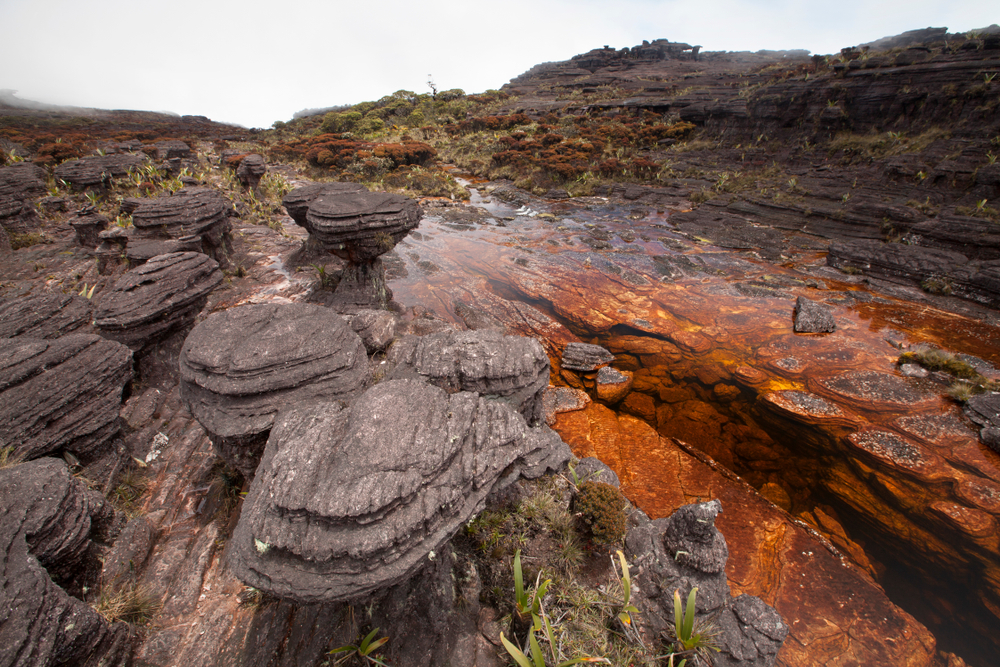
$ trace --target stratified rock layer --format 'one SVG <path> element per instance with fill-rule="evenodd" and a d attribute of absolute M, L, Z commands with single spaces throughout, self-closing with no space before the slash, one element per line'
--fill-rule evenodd
<path fill-rule="evenodd" d="M 561 358 L 561 365 L 563 369 L 587 372 L 599 370 L 599 368 L 612 362 L 615 358 L 608 350 L 598 345 L 574 342 L 566 345 Z"/>
<path fill-rule="evenodd" d="M 236 176 L 244 186 L 255 190 L 268 169 L 262 156 L 257 154 L 249 154 L 240 163 L 236 170 Z"/>
<path fill-rule="evenodd" d="M 179 361 L 183 397 L 194 415 L 208 431 L 221 455 L 246 474 L 253 475 L 276 414 L 281 410 L 304 401 L 346 399 L 360 390 L 369 377 L 369 364 L 363 344 L 344 319 L 326 308 L 304 304 L 260 304 L 239 307 L 213 314 L 194 328 L 185 341 Z"/>
<path fill-rule="evenodd" d="M 64 162 L 55 168 L 54 173 L 56 177 L 74 185 L 81 187 L 99 186 L 109 182 L 114 178 L 125 176 L 130 169 L 138 167 L 143 164 L 143 158 L 127 153 L 115 153 L 103 156 L 85 157 L 80 159 Z"/>
<path fill-rule="evenodd" d="M 278 417 L 234 534 L 230 563 L 236 575 L 249 585 L 304 603 L 352 599 L 407 579 L 467 521 L 484 506 L 485 499 L 498 483 L 511 480 L 526 467 L 536 476 L 547 467 L 534 465 L 539 459 L 565 461 L 565 446 L 549 428 L 530 429 L 519 415 L 505 405 L 470 392 L 449 394 L 418 379 L 385 381 L 363 393 L 347 410 L 330 403 L 292 409 Z"/>
<path fill-rule="evenodd" d="M 367 188 L 360 184 L 341 182 L 333 183 L 314 183 L 293 189 L 283 197 L 282 203 L 289 215 L 300 226 L 305 227 L 309 205 L 316 199 L 323 195 L 338 195 L 368 192 Z"/>
<path fill-rule="evenodd" d="M 0 338 L 11 338 L 22 335 L 37 338 L 56 338 L 89 325 L 91 320 L 92 302 L 82 296 L 57 292 L 49 292 L 36 296 L 32 295 L 0 302 Z"/>
<path fill-rule="evenodd" d="M 132 354 L 126 346 L 91 334 L 73 334 L 52 340 L 26 338 L 0 339 L 0 440 L 26 458 L 31 459 L 68 450 L 84 461 L 99 457 L 118 429 L 118 418 L 123 388 L 132 378 Z"/>
<path fill-rule="evenodd" d="M 232 206 L 219 191 L 209 188 L 183 188 L 171 196 L 147 200 L 133 212 L 132 217 L 136 238 L 151 240 L 184 240 L 194 237 L 200 238 L 203 252 L 225 267 L 227 252 L 229 227 L 228 216 Z"/>
<path fill-rule="evenodd" d="M 112 522 L 113 512 L 99 493 L 90 491 L 70 474 L 62 461 L 46 458 L 0 470 L 0 579 L 4 582 L 0 589 L 0 664 L 22 667 L 50 667 L 56 665 L 77 665 L 88 667 L 126 665 L 130 655 L 132 636 L 126 623 L 109 624 L 89 605 L 71 596 L 52 580 L 52 576 L 65 576 L 81 566 L 94 530 Z"/>
<path fill-rule="evenodd" d="M 421 336 L 405 336 L 397 340 L 390 351 L 388 361 L 396 365 L 390 373 L 391 378 L 419 377 L 450 392 L 471 391 L 486 395 L 501 397 L 531 425 L 539 424 L 543 417 L 543 394 L 548 385 L 550 365 L 547 355 L 539 342 L 532 338 L 504 335 L 496 329 L 458 332 L 451 331 Z"/>
<path fill-rule="evenodd" d="M 194 252 L 182 252 L 157 256 L 141 266 L 125 273 L 111 289 L 101 294 L 95 313 L 95 325 L 104 336 L 128 345 L 134 352 L 153 343 L 171 331 L 190 324 L 206 302 L 208 294 L 223 281 L 223 276 L 215 261 L 203 254 Z"/>
<path fill-rule="evenodd" d="M 33 199 L 45 193 L 45 171 L 33 163 L 18 163 L 10 166 L 0 168 L 0 222 L 5 228 L 20 232 L 25 231 L 24 226 L 30 222 L 38 219 L 32 205 Z"/>

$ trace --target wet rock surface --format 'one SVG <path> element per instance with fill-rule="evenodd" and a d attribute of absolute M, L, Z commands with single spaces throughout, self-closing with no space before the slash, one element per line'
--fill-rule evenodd
<path fill-rule="evenodd" d="M 327 403 L 283 413 L 276 422 L 236 530 L 231 560 L 235 574 L 250 585 L 304 603 L 351 599 L 404 580 L 484 505 L 484 499 L 502 479 L 511 480 L 511 467 L 527 467 L 532 456 L 552 457 L 547 450 L 566 446 L 548 429 L 529 429 L 517 412 L 468 391 L 451 394 L 419 380 L 388 380 L 366 391 L 345 410 Z"/>
<path fill-rule="evenodd" d="M 123 388 L 132 378 L 132 355 L 127 347 L 91 334 L 70 334 L 51 340 L 22 337 L 0 340 L 0 439 L 17 453 L 29 459 L 69 451 L 86 463 L 109 453 L 110 442 L 119 429 L 118 416 Z"/>
<path fill-rule="evenodd" d="M 356 394 L 369 379 L 369 365 L 363 344 L 344 319 L 326 308 L 303 304 L 261 304 L 243 306 L 214 314 L 196 326 L 185 340 L 179 361 L 182 395 L 194 415 L 212 436 L 221 456 L 248 476 L 253 475 L 276 414 L 286 407 L 302 401 L 346 399 Z"/>
<path fill-rule="evenodd" d="M 796 301 L 794 319 L 794 328 L 797 333 L 828 333 L 836 330 L 836 324 L 831 311 L 828 307 L 800 296 Z"/>
<path fill-rule="evenodd" d="M 111 288 L 100 295 L 94 313 L 94 325 L 106 337 L 124 344 L 136 352 L 155 343 L 170 332 L 190 325 L 205 304 L 209 293 L 222 282 L 223 276 L 216 262 L 205 255 L 194 251 L 159 255 L 135 269 L 126 272 Z"/>
<path fill-rule="evenodd" d="M 37 665 L 74 664 L 88 667 L 102 665 L 123 666 L 129 664 L 134 635 L 126 623 L 109 624 L 91 606 L 69 594 L 57 581 L 70 585 L 100 548 L 96 542 L 111 542 L 122 525 L 101 494 L 87 489 L 82 482 L 72 477 L 63 462 L 52 458 L 44 458 L 0 470 L 0 573 L 4 582 L 0 594 L 0 662 L 6 665 Z"/>
<path fill-rule="evenodd" d="M 421 336 L 403 336 L 393 345 L 387 360 L 392 368 L 388 375 L 391 378 L 419 377 L 450 392 L 470 391 L 499 398 L 519 412 L 530 426 L 540 424 L 543 417 L 543 394 L 549 382 L 549 360 L 541 345 L 534 339 L 516 336 L 506 336 L 495 330 L 459 332 L 451 331 Z"/>
<path fill-rule="evenodd" d="M 595 371 L 613 361 L 614 357 L 609 351 L 598 345 L 574 342 L 566 345 L 561 358 L 560 363 L 563 369 L 588 372 Z"/>

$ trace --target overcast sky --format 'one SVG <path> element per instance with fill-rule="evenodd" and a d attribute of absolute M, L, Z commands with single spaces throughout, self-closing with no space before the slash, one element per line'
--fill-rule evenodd
<path fill-rule="evenodd" d="M 805 49 L 823 54 L 916 28 L 945 27 L 956 33 L 1000 22 L 1000 4 L 995 0 L 846 0 L 831 3 L 808 0 L 503 0 L 383 0 L 379 2 L 332 0 L 170 0 L 0 0 L 0 88 L 16 89 L 21 99 L 104 108 L 142 109 L 201 115 L 250 127 L 268 127 L 302 109 L 373 100 L 400 89 L 426 93 L 429 74 L 439 89 L 461 88 L 470 93 L 498 87 L 538 63 L 565 59 L 605 44 L 619 48 L 659 38 L 702 45 L 705 50 Z"/>

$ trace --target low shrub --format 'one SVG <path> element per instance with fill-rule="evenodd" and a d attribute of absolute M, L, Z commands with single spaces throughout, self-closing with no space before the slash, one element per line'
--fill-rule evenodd
<path fill-rule="evenodd" d="M 627 501 L 618 489 L 612 485 L 600 482 L 587 481 L 580 485 L 573 503 L 573 509 L 593 541 L 598 544 L 615 544 L 624 539 L 627 523 L 626 513 Z"/>

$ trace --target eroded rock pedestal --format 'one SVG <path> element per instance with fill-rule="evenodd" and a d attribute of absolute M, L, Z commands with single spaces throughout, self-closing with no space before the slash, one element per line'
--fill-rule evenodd
<path fill-rule="evenodd" d="M 182 188 L 169 197 L 146 200 L 133 212 L 132 219 L 135 230 L 132 238 L 142 241 L 171 242 L 153 251 L 154 255 L 188 249 L 176 247 L 176 242 L 185 243 L 197 242 L 200 250 L 214 259 L 223 267 L 228 266 L 228 256 L 231 251 L 229 216 L 232 206 L 219 191 L 211 188 Z"/>
<path fill-rule="evenodd" d="M 209 433 L 220 455 L 247 476 L 253 476 L 277 412 L 288 407 L 308 401 L 346 399 L 356 394 L 369 378 L 369 365 L 364 345 L 345 320 L 329 309 L 305 304 L 259 304 L 240 307 L 214 314 L 196 326 L 186 339 L 180 355 L 181 394 L 194 415 Z"/>
<path fill-rule="evenodd" d="M 393 295 L 386 284 L 385 270 L 379 257 L 390 250 L 412 230 L 418 226 L 422 213 L 416 201 L 401 195 L 375 192 L 359 192 L 340 184 L 319 184 L 293 190 L 283 200 L 290 217 L 310 232 L 310 237 L 331 253 L 348 261 L 335 291 L 336 307 L 350 309 L 362 307 L 386 308 Z"/>
<path fill-rule="evenodd" d="M 437 552 L 452 535 L 484 506 L 486 496 L 500 484 L 514 481 L 520 474 L 541 475 L 551 461 L 555 467 L 566 461 L 568 449 L 548 427 L 530 429 L 519 414 L 505 405 L 467 391 L 450 394 L 419 379 L 386 380 L 365 392 L 346 409 L 327 402 L 289 410 L 277 419 L 233 537 L 230 560 L 234 573 L 247 584 L 303 603 L 352 599 L 404 581 Z"/>

